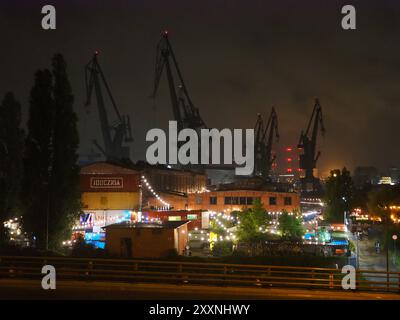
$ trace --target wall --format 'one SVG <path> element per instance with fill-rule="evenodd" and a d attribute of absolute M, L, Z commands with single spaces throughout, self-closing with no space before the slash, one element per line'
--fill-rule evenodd
<path fill-rule="evenodd" d="M 139 192 L 82 192 L 82 198 L 83 208 L 89 210 L 136 210 L 139 206 L 139 201 L 140 197 Z"/>
<path fill-rule="evenodd" d="M 187 226 L 184 225 L 176 229 L 156 228 L 107 228 L 106 237 L 106 248 L 111 255 L 121 256 L 121 238 L 130 238 L 132 242 L 132 258 L 156 258 L 161 257 L 168 253 L 168 251 L 175 248 L 180 255 L 186 247 L 188 237 L 187 232 Z"/>

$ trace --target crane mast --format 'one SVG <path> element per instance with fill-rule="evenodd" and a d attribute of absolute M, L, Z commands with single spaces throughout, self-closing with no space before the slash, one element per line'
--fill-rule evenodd
<path fill-rule="evenodd" d="M 104 147 L 103 147 L 94 139 L 94 143 L 108 161 L 129 161 L 129 147 L 123 145 L 124 142 L 129 142 L 133 141 L 131 132 L 131 128 L 129 116 L 122 116 L 119 111 L 103 72 L 98 62 L 98 52 L 95 53 L 92 59 L 86 66 L 85 71 L 86 93 L 86 106 L 90 106 L 92 95 L 94 90 L 96 98 Z M 114 112 L 117 118 L 116 123 L 110 124 L 103 94 L 102 87 L 103 86 L 110 101 Z"/>
<path fill-rule="evenodd" d="M 260 114 L 258 114 L 257 123 L 256 121 L 255 130 L 255 175 L 266 179 L 270 178 L 272 164 L 275 159 L 272 153 L 272 149 L 274 137 L 278 140 L 279 139 L 278 122 L 277 114 L 274 107 L 272 108 L 270 116 L 268 120 L 267 125 L 264 125 L 264 122 Z"/>
<path fill-rule="evenodd" d="M 324 136 L 325 130 L 322 115 L 322 109 L 318 99 L 316 99 L 313 111 L 306 130 L 301 132 L 298 148 L 304 152 L 300 156 L 300 168 L 304 170 L 305 174 L 304 181 L 307 183 L 314 183 L 315 179 L 316 179 L 313 174 L 313 169 L 316 168 L 316 163 L 320 156 L 320 152 L 316 151 L 318 131 Z"/>
<path fill-rule="evenodd" d="M 270 173 L 273 161 L 275 160 L 275 156 L 272 153 L 272 149 L 274 137 L 274 135 L 277 141 L 279 140 L 278 120 L 277 115 L 274 106 L 271 111 L 270 117 L 266 126 L 264 135 L 268 135 L 266 141 L 266 160 L 268 172 L 269 175 Z"/>
<path fill-rule="evenodd" d="M 256 176 L 265 177 L 266 173 L 265 157 L 265 145 L 263 139 L 264 131 L 265 131 L 263 118 L 262 118 L 261 114 L 257 114 L 257 120 L 254 128 L 255 136 L 255 160 L 254 175 Z"/>
<path fill-rule="evenodd" d="M 155 74 L 154 87 L 152 96 L 155 97 L 159 87 L 161 77 L 165 68 L 166 72 L 168 83 L 174 118 L 177 122 L 178 130 L 189 128 L 197 130 L 202 128 L 206 128 L 206 126 L 200 115 L 199 111 L 193 104 L 184 81 L 173 50 L 168 37 L 168 32 L 164 31 L 157 46 L 157 50 Z M 179 81 L 178 86 L 175 82 L 174 73 L 176 74 Z"/>

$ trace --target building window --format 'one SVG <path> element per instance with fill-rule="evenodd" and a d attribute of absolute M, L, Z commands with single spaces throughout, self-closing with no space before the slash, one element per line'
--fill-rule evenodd
<path fill-rule="evenodd" d="M 196 220 L 197 218 L 197 214 L 187 214 L 187 219 L 190 220 Z"/>
<path fill-rule="evenodd" d="M 224 200 L 224 204 L 227 205 L 233 204 L 232 203 L 232 197 L 225 197 Z"/>
<path fill-rule="evenodd" d="M 253 198 L 251 197 L 247 197 L 246 199 L 247 205 L 252 205 L 253 203 Z"/>
<path fill-rule="evenodd" d="M 210 196 L 210 205 L 216 205 L 217 203 L 217 197 L 216 196 L 212 196 L 211 198 Z"/>
<path fill-rule="evenodd" d="M 237 197 L 232 197 L 232 204 L 235 205 L 239 204 L 239 198 Z"/>
<path fill-rule="evenodd" d="M 169 216 L 168 219 L 168 221 L 181 221 L 181 216 Z"/>
<path fill-rule="evenodd" d="M 246 197 L 240 197 L 239 200 L 239 204 L 244 205 L 248 204 L 246 202 Z"/>
<path fill-rule="evenodd" d="M 292 204 L 292 197 L 284 197 L 284 205 L 287 206 L 291 206 Z"/>
<path fill-rule="evenodd" d="M 277 198 L 275 197 L 269 197 L 269 205 L 277 205 Z"/>

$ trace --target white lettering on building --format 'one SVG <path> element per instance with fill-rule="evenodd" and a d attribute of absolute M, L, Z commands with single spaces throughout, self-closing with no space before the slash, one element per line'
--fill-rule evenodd
<path fill-rule="evenodd" d="M 92 177 L 90 180 L 90 187 L 93 188 L 123 188 L 123 178 L 121 177 L 102 177 L 100 178 L 96 177 Z"/>

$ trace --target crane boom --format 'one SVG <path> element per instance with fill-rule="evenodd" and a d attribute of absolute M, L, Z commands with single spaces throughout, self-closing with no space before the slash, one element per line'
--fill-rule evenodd
<path fill-rule="evenodd" d="M 202 128 L 206 128 L 206 126 L 200 115 L 199 110 L 194 106 L 190 97 L 176 58 L 168 37 L 168 33 L 166 30 L 162 35 L 157 47 L 154 87 L 152 96 L 155 97 L 159 87 L 161 77 L 165 68 L 166 72 L 168 83 L 174 118 L 177 122 L 179 130 L 186 128 L 191 128 L 196 130 Z M 174 73 L 176 74 L 179 81 L 178 85 L 175 84 Z"/>
<path fill-rule="evenodd" d="M 318 131 L 324 136 L 325 130 L 322 114 L 322 109 L 318 99 L 316 99 L 312 114 L 307 127 L 306 131 L 301 133 L 298 148 L 304 152 L 300 157 L 300 168 L 305 170 L 305 177 L 304 179 L 308 182 L 313 182 L 314 179 L 313 170 L 316 166 L 317 161 L 320 155 L 320 151 L 316 152 Z M 310 137 L 311 126 L 312 128 L 311 137 Z"/>
<path fill-rule="evenodd" d="M 277 114 L 274 107 L 272 107 L 271 113 L 266 127 L 264 135 L 268 134 L 268 136 L 266 140 L 266 153 L 267 159 L 266 157 L 268 168 L 268 174 L 269 174 L 273 163 L 275 159 L 275 156 L 273 156 L 272 152 L 273 140 L 275 135 L 275 137 L 278 142 L 280 135 L 279 137 L 278 123 L 278 119 Z"/>
<path fill-rule="evenodd" d="M 104 144 L 103 148 L 96 140 L 94 143 L 108 161 L 114 161 L 129 160 L 129 147 L 123 146 L 123 142 L 132 142 L 132 137 L 129 116 L 122 116 L 119 111 L 114 98 L 98 61 L 98 52 L 95 53 L 92 59 L 86 66 L 85 71 L 86 93 L 86 106 L 90 105 L 92 96 L 94 89 L 96 97 L 101 129 Z M 114 112 L 117 118 L 117 121 L 111 125 L 109 122 L 108 115 L 102 90 L 102 85 L 104 86 L 107 95 L 111 103 Z"/>
<path fill-rule="evenodd" d="M 277 140 L 279 139 L 278 122 L 277 114 L 274 107 L 272 109 L 266 126 L 260 114 L 258 115 L 255 127 L 255 175 L 266 179 L 270 178 L 272 164 L 275 159 L 272 153 L 272 149 L 274 137 L 275 136 Z"/>

